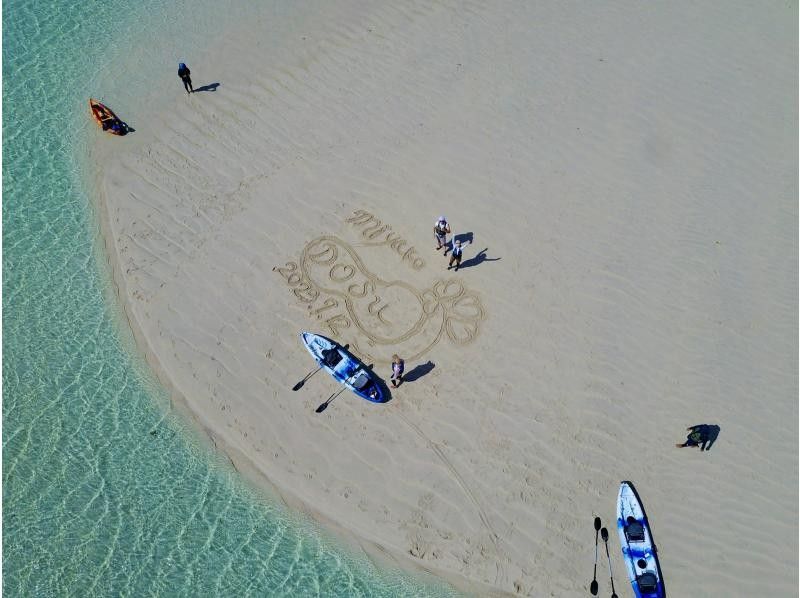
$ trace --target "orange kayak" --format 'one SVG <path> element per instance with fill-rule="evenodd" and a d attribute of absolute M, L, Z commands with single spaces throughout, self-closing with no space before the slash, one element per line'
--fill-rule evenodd
<path fill-rule="evenodd" d="M 94 119 L 103 130 L 115 135 L 125 135 L 127 132 L 127 126 L 116 116 L 112 110 L 100 102 L 90 98 L 89 103 L 91 112 Z"/>

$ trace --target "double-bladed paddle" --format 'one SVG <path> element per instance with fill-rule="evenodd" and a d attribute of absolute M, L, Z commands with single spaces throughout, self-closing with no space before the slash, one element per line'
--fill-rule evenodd
<path fill-rule="evenodd" d="M 595 539 L 595 555 L 594 568 L 593 579 L 590 586 L 590 591 L 592 595 L 597 595 L 598 591 L 598 583 L 596 579 L 596 572 L 598 557 L 598 534 L 601 527 L 601 520 L 599 517 L 595 517 L 594 522 L 594 526 L 596 534 Z"/>
<path fill-rule="evenodd" d="M 603 539 L 607 556 L 608 563 L 612 589 L 612 598 L 619 598 L 615 592 L 613 574 L 610 561 L 610 557 L 608 547 L 608 531 L 604 526 L 600 531 L 602 539 Z"/>

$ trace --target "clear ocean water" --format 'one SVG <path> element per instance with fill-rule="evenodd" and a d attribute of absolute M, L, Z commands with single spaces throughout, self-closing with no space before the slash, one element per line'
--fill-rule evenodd
<path fill-rule="evenodd" d="M 201 9 L 186 2 L 108 0 L 103 2 L 8 0 L 3 3 L 3 487 L 3 596 L 450 596 L 454 591 L 434 580 L 378 569 L 364 558 L 351 556 L 311 523 L 286 511 L 246 484 L 170 410 L 167 395 L 153 379 L 116 322 L 118 306 L 108 301 L 109 274 L 103 269 L 102 246 L 83 174 L 89 134 L 97 134 L 85 104 L 94 84 L 113 71 L 114 57 L 125 53 L 127 45 L 159 28 L 166 40 L 186 27 L 187 13 L 199 39 L 226 18 L 235 18 L 237 4 L 222 1 Z"/>

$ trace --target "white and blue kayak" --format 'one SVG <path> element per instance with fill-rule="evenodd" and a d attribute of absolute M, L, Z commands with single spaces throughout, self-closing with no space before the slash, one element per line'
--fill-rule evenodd
<path fill-rule="evenodd" d="M 374 373 L 343 347 L 334 341 L 323 336 L 308 332 L 302 332 L 301 337 L 304 345 L 320 366 L 341 383 L 357 395 L 369 401 L 379 403 L 385 402 L 386 396 Z"/>
<path fill-rule="evenodd" d="M 642 503 L 632 483 L 624 480 L 620 487 L 617 506 L 617 522 L 623 557 L 634 594 L 638 598 L 662 598 L 666 596 L 664 584 L 657 555 L 657 551 Z"/>

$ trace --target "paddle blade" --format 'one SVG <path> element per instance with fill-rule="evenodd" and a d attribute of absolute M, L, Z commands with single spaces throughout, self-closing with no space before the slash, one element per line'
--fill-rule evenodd
<path fill-rule="evenodd" d="M 608 532 L 606 528 L 604 527 L 600 530 L 601 536 L 604 542 L 607 542 L 608 538 Z"/>
<path fill-rule="evenodd" d="M 293 391 L 296 391 L 300 389 L 304 385 L 305 381 L 306 380 L 300 380 L 299 382 L 295 384 L 292 388 Z"/>
<path fill-rule="evenodd" d="M 601 529 L 601 520 L 599 517 L 595 517 L 594 522 L 594 528 L 597 532 L 598 531 Z"/>
<path fill-rule="evenodd" d="M 315 409 L 316 413 L 320 413 L 324 411 L 327 407 L 328 406 L 328 402 L 326 401 L 318 406 L 316 410 Z"/>
<path fill-rule="evenodd" d="M 592 595 L 597 595 L 598 591 L 598 583 L 596 580 L 592 580 L 590 588 L 590 591 Z"/>

